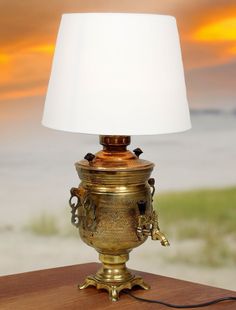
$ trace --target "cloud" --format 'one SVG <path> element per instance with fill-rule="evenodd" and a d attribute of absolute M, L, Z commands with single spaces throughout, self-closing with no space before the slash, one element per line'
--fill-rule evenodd
<path fill-rule="evenodd" d="M 235 17 L 231 17 L 223 18 L 217 21 L 209 23 L 200 27 L 197 30 L 193 35 L 193 38 L 197 41 L 204 41 L 210 42 L 221 41 L 225 42 L 226 41 L 236 41 L 236 15 Z"/>
<path fill-rule="evenodd" d="M 182 46 L 183 59 L 186 71 L 192 70 L 194 68 L 201 68 L 205 67 L 216 66 L 227 63 L 233 61 L 236 57 L 236 49 L 234 49 L 235 45 L 231 43 L 225 42 L 224 43 L 220 42 L 204 42 L 200 44 L 197 42 L 190 42 L 186 41 Z"/>
<path fill-rule="evenodd" d="M 0 42 L 1 48 L 4 46 L 14 50 L 16 46 L 23 47 L 28 44 L 37 44 L 37 40 L 54 43 L 56 37 L 58 25 L 62 14 L 72 12 L 146 12 L 164 14 L 172 14 L 176 16 L 178 21 L 179 27 L 184 38 L 198 25 L 207 22 L 213 21 L 220 16 L 222 17 L 234 14 L 236 10 L 235 0 L 190 0 L 158 0 L 87 0 L 69 0 L 71 1 L 60 0 L 40 1 L 40 3 L 36 0 L 1 0 L 0 5 Z"/>
<path fill-rule="evenodd" d="M 36 0 L 21 0 L 1 0 L 0 5 L 0 42 L 1 48 L 7 49 L 9 51 L 14 51 L 19 48 L 23 48 L 28 45 L 37 44 L 38 40 L 42 42 L 49 42 L 54 43 L 56 38 L 57 30 L 62 13 L 78 12 L 125 11 L 143 12 L 141 11 L 151 12 L 160 10 L 160 12 L 169 11 L 170 6 L 176 7 L 171 0 L 161 1 L 159 3 L 155 0 L 103 0 L 73 0 L 69 1 L 61 0 L 40 1 Z"/>
<path fill-rule="evenodd" d="M 41 1 L 39 2 L 35 0 L 22 1 L 12 0 L 11 1 L 5 0 L 1 0 L 0 5 L 0 49 L 10 52 L 14 52 L 18 51 L 26 46 L 30 46 L 39 42 L 49 41 L 53 40 L 60 17 L 59 16 L 60 8 L 59 4 L 63 2 L 59 0 Z"/>
<path fill-rule="evenodd" d="M 186 79 L 189 98 L 189 101 L 192 106 L 206 105 L 210 106 L 219 105 L 217 106 L 231 105 L 235 105 L 236 101 L 236 90 L 235 86 L 236 76 L 236 61 L 229 62 L 231 63 L 223 64 L 218 66 L 214 66 L 202 68 L 196 68 L 188 71 L 186 75 Z"/>
<path fill-rule="evenodd" d="M 30 96 L 42 95 L 45 93 L 49 74 L 50 72 L 52 54 L 33 52 L 20 53 L 12 54 L 9 58 L 7 63 L 1 64 L 0 87 L 0 100 L 3 101 L 3 100 Z"/>

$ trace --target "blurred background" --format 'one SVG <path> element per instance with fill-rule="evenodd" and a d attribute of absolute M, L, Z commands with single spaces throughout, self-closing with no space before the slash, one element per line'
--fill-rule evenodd
<path fill-rule="evenodd" d="M 141 147 L 144 151 L 143 158 L 153 161 L 156 165 L 154 174 L 157 184 L 157 195 L 155 199 L 155 205 L 159 213 L 161 229 L 167 234 L 171 243 L 171 248 L 162 248 L 158 242 L 149 241 L 131 253 L 129 266 L 136 269 L 236 290 L 236 104 L 236 0 L 118 0 L 73 0 L 69 1 L 61 0 L 40 1 L 32 0 L 0 0 L 0 275 L 16 273 L 45 268 L 88 262 L 97 260 L 97 253 L 81 242 L 77 231 L 70 225 L 69 189 L 79 183 L 73 164 L 89 152 L 96 152 L 99 148 L 97 136 L 59 132 L 41 127 L 41 119 L 56 37 L 62 13 L 77 12 L 148 12 L 173 15 L 177 18 L 177 22 L 180 34 L 188 95 L 193 129 L 183 133 L 150 137 L 133 137 L 131 148 Z"/>

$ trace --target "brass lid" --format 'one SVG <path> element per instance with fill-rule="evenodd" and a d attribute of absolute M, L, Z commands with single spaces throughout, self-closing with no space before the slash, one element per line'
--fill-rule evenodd
<path fill-rule="evenodd" d="M 95 157 L 91 154 L 89 160 L 82 160 L 76 163 L 76 167 L 81 168 L 92 170 L 107 170 L 111 171 L 124 170 L 136 170 L 149 169 L 154 167 L 154 164 L 146 160 L 140 159 L 132 152 L 126 149 L 130 142 L 130 136 L 100 136 L 100 142 L 103 146 L 103 150 L 102 150 L 95 154 Z"/>

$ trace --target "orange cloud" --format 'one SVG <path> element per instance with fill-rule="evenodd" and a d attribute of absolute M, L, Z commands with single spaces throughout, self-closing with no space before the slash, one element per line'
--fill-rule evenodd
<path fill-rule="evenodd" d="M 236 46 L 234 46 L 230 48 L 229 47 L 228 52 L 229 54 L 234 55 L 236 56 Z"/>
<path fill-rule="evenodd" d="M 236 34 L 236 10 L 226 6 L 224 10 L 216 11 L 204 11 L 204 14 L 198 16 L 199 20 L 194 22 L 184 37 L 182 46 L 184 54 L 184 58 L 187 70 L 188 69 L 216 66 L 234 61 L 236 52 L 235 50 Z"/>
<path fill-rule="evenodd" d="M 31 97 L 40 96 L 44 94 L 46 90 L 46 87 L 37 87 L 33 88 L 27 89 L 13 91 L 9 92 L 7 92 L 1 95 L 1 100 L 10 100 L 20 98 Z"/>
<path fill-rule="evenodd" d="M 200 41 L 214 42 L 219 41 L 236 41 L 236 17 L 229 17 L 221 20 L 219 20 L 215 22 L 201 26 L 193 35 L 193 39 Z"/>
<path fill-rule="evenodd" d="M 9 63 L 10 57 L 8 54 L 0 54 L 0 64 L 5 64 Z"/>
<path fill-rule="evenodd" d="M 47 44 L 45 45 L 34 46 L 29 49 L 29 52 L 46 53 L 52 54 L 54 51 L 55 46 L 52 44 Z"/>
<path fill-rule="evenodd" d="M 37 96 L 40 96 L 45 94 L 47 83 L 47 78 L 45 78 L 49 76 L 52 54 L 53 50 L 53 45 L 42 45 L 29 47 L 14 53 L 4 54 L 0 54 L 0 64 L 1 68 L 0 81 L 0 101 L 18 98 Z"/>

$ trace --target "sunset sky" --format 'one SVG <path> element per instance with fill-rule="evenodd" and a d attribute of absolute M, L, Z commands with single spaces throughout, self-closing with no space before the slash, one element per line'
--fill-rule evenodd
<path fill-rule="evenodd" d="M 50 69 L 56 37 L 62 13 L 71 12 L 148 12 L 174 15 L 177 19 L 181 40 L 189 101 L 191 107 L 207 107 L 211 106 L 232 107 L 236 100 L 236 0 L 224 0 L 83 0 L 62 0 L 37 1 L 33 0 L 0 0 L 0 102 L 6 104 L 10 101 L 22 101 L 37 98 L 44 98 L 50 73 Z"/>

